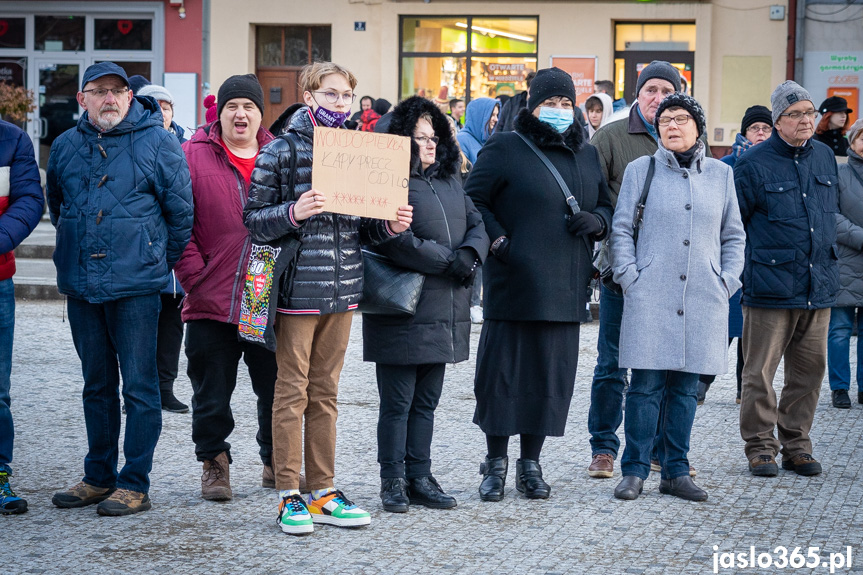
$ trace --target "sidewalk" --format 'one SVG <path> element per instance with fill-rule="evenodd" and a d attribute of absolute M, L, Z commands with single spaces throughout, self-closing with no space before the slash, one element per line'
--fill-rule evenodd
<path fill-rule="evenodd" d="M 371 527 L 353 531 L 320 525 L 312 536 L 298 538 L 283 534 L 276 525 L 277 493 L 260 487 L 261 466 L 256 446 L 255 401 L 243 367 L 232 404 L 237 424 L 231 439 L 234 462 L 230 471 L 235 500 L 222 504 L 200 499 L 200 470 L 191 441 L 191 416 L 165 413 L 161 439 L 156 451 L 151 492 L 153 510 L 126 518 L 100 518 L 93 507 L 61 511 L 50 504 L 53 493 L 80 481 L 87 444 L 82 412 L 80 367 L 59 302 L 18 302 L 12 392 L 16 431 L 14 488 L 30 502 L 30 512 L 18 517 L 0 517 L 0 565 L 9 573 L 428 573 L 692 574 L 713 572 L 714 546 L 721 552 L 747 553 L 752 545 L 759 554 L 785 545 L 789 556 L 795 547 L 819 547 L 823 559 L 852 545 L 852 569 L 836 569 L 836 573 L 863 572 L 861 537 L 863 533 L 863 406 L 855 403 L 850 411 L 833 409 L 825 380 L 812 434 L 817 458 L 825 465 L 823 475 L 806 479 L 782 470 L 778 478 L 754 478 L 748 473 L 739 433 L 733 374 L 719 377 L 696 415 L 690 460 L 698 470 L 697 483 L 710 493 L 708 502 L 692 503 L 659 494 L 656 473 L 646 481 L 644 495 L 632 503 L 615 500 L 611 494 L 620 477 L 618 467 L 612 480 L 590 479 L 585 472 L 590 456 L 586 423 L 598 323 L 582 325 L 579 370 L 565 438 L 549 438 L 541 461 L 553 494 L 548 501 L 526 501 L 513 489 L 517 439 L 511 446 L 512 462 L 503 503 L 485 503 L 478 500 L 479 465 L 485 453 L 483 435 L 471 422 L 474 405 L 472 385 L 473 360 L 448 368 L 443 396 L 437 414 L 432 466 L 443 487 L 458 499 L 458 508 L 446 512 L 413 507 L 403 516 L 381 511 L 375 433 L 378 403 L 373 365 L 361 362 L 361 317 L 356 315 L 341 385 L 336 485 L 373 515 Z M 186 402 L 191 394 L 183 355 L 175 393 Z M 733 568 L 723 573 L 766 573 L 776 569 Z M 826 567 L 785 570 L 794 573 L 830 573 Z M 474 326 L 471 349 L 475 351 L 480 329 Z"/>

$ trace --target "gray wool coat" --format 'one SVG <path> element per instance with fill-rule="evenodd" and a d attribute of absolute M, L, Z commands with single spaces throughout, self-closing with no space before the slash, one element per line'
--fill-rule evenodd
<path fill-rule="evenodd" d="M 863 178 L 863 159 L 849 148 L 848 153 L 848 163 L 838 166 L 839 181 L 839 212 L 836 216 L 837 224 L 837 238 L 840 287 L 837 297 L 835 307 L 863 307 L 863 184 L 852 171 Z"/>
<path fill-rule="evenodd" d="M 626 368 L 679 371 L 702 374 L 723 374 L 727 369 L 728 298 L 742 285 L 739 279 L 743 270 L 745 237 L 731 168 L 720 161 L 705 157 L 703 142 L 689 169 L 681 168 L 673 154 L 661 146 L 654 155 L 656 167 L 636 247 L 633 241 L 633 215 L 647 175 L 650 157 L 646 156 L 631 162 L 626 169 L 614 217 L 610 245 L 614 278 L 624 290 L 624 310 L 621 323 L 619 365 Z"/>

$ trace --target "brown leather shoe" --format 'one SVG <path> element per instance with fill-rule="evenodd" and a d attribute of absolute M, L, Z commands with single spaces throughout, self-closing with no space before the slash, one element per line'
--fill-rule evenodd
<path fill-rule="evenodd" d="M 601 453 L 593 456 L 590 466 L 588 468 L 588 476 L 596 478 L 611 478 L 613 475 L 613 468 L 614 460 L 611 454 Z"/>
<path fill-rule="evenodd" d="M 97 506 L 97 514 L 104 516 L 123 516 L 133 514 L 151 509 L 151 503 L 147 494 L 124 489 L 116 489 L 111 495 Z"/>
<path fill-rule="evenodd" d="M 262 481 L 261 485 L 265 488 L 276 488 L 274 471 L 271 465 L 264 464 L 263 468 L 262 477 Z"/>
<path fill-rule="evenodd" d="M 229 470 L 229 463 L 226 451 L 222 452 L 213 459 L 204 461 L 203 466 L 203 472 L 201 480 L 202 497 L 207 500 L 216 501 L 227 501 L 232 499 L 232 493 L 230 485 Z"/>
<path fill-rule="evenodd" d="M 82 481 L 65 491 L 55 493 L 52 499 L 52 503 L 56 506 L 62 508 L 75 508 L 82 507 L 102 502 L 106 499 L 114 492 L 115 488 L 100 488 L 85 483 Z"/>

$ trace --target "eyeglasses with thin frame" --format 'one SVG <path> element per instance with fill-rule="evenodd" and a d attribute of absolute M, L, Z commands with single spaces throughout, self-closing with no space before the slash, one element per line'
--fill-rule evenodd
<path fill-rule="evenodd" d="M 769 126 L 758 127 L 754 126 L 747 127 L 747 132 L 757 133 L 760 132 L 768 135 L 772 134 L 773 127 Z"/>
<path fill-rule="evenodd" d="M 128 86 L 123 88 L 107 89 L 100 88 L 96 88 L 87 90 L 82 90 L 82 93 L 89 93 L 98 98 L 105 98 L 109 90 L 115 98 L 120 98 L 126 94 L 129 90 Z"/>
<path fill-rule="evenodd" d="M 425 136 L 421 136 L 419 137 L 414 137 L 414 140 L 421 146 L 428 146 L 429 142 L 430 142 L 436 146 L 439 142 L 440 139 L 436 136 L 429 137 Z"/>
<path fill-rule="evenodd" d="M 319 94 L 323 94 L 328 103 L 332 104 L 336 104 L 340 100 L 344 103 L 350 105 L 354 103 L 357 97 L 356 94 L 350 93 L 339 94 L 333 91 L 315 91 L 312 93 Z"/>
<path fill-rule="evenodd" d="M 818 114 L 817 110 L 808 110 L 810 111 L 802 112 L 798 111 L 790 113 L 784 113 L 780 114 L 780 117 L 788 117 L 790 120 L 798 122 L 802 120 L 804 116 L 812 121 Z"/>
<path fill-rule="evenodd" d="M 672 120 L 679 126 L 687 124 L 693 117 L 685 113 L 677 116 L 671 117 L 660 117 L 658 121 L 659 126 L 668 126 Z"/>

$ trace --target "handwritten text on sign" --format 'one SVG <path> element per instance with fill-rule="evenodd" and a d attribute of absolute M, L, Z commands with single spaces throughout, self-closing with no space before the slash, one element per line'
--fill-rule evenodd
<path fill-rule="evenodd" d="M 380 133 L 372 133 L 322 127 L 315 127 L 312 182 L 314 188 L 326 196 L 325 211 L 389 220 L 397 220 L 397 207 L 408 204 L 408 187 L 410 168 L 410 138 Z"/>

